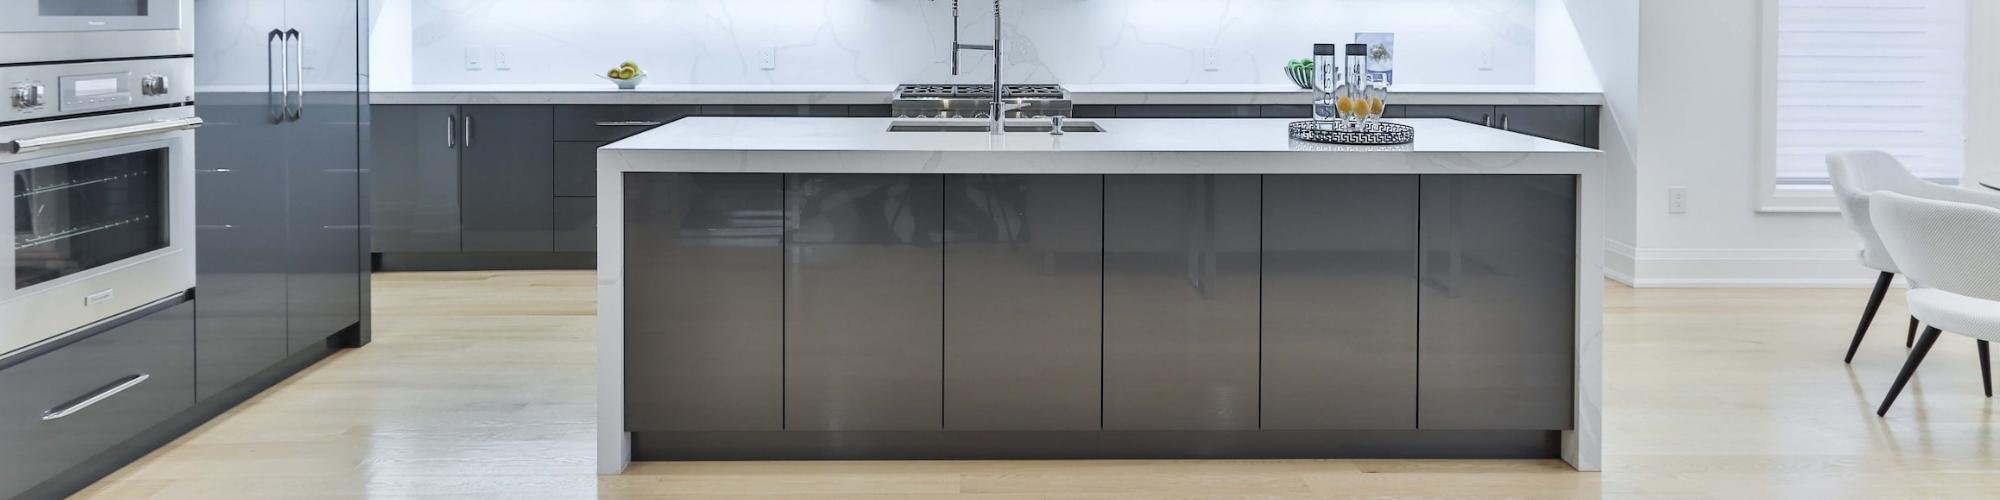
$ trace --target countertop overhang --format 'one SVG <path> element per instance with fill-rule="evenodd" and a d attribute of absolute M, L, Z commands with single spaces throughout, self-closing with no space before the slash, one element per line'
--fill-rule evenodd
<path fill-rule="evenodd" d="M 1502 173 L 1580 174 L 1600 169 L 1603 155 L 1597 150 L 1446 119 L 1393 120 L 1416 127 L 1417 142 L 1399 146 L 1345 146 L 1296 141 L 1287 136 L 1287 119 L 1090 119 L 1108 131 L 1100 133 L 1072 133 L 1061 136 L 1023 131 L 998 137 L 981 132 L 888 132 L 890 118 L 817 118 L 699 117 L 683 119 L 599 149 L 599 172 L 808 173 L 1069 174 Z"/>
<path fill-rule="evenodd" d="M 527 85 L 523 84 L 444 85 L 377 88 L 371 91 L 371 104 L 452 105 L 479 104 L 612 105 L 889 105 L 895 85 L 881 84 L 778 85 L 648 84 L 634 90 L 618 90 L 606 83 L 590 84 Z M 1077 105 L 1309 105 L 1310 93 L 1290 84 L 1064 84 Z M 1393 103 L 1411 105 L 1603 105 L 1602 90 L 1528 85 L 1409 85 L 1398 85 Z"/>

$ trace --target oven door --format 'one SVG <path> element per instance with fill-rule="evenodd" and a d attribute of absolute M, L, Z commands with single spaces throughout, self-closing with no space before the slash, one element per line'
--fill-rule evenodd
<path fill-rule="evenodd" d="M 11 202 L 0 206 L 0 217 L 13 222 L 13 239 L 0 250 L 0 258 L 13 263 L 13 271 L 0 287 L 0 354 L 13 351 L 194 287 L 193 130 L 201 121 L 189 115 L 133 121 L 132 116 L 152 113 L 187 114 L 186 110 L 172 109 L 78 120 L 54 129 L 44 124 L 9 128 L 42 128 L 48 135 L 0 133 L 0 170 L 10 174 Z"/>
<path fill-rule="evenodd" d="M 80 32 L 176 30 L 182 27 L 180 3 L 188 0 L 0 0 L 0 33 L 53 32 Z"/>

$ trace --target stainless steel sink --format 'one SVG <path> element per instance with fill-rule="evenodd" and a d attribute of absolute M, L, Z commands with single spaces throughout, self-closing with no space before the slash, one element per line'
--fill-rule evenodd
<path fill-rule="evenodd" d="M 944 121 L 946 120 L 899 120 L 892 122 L 887 132 L 976 132 L 983 133 L 991 131 L 989 122 L 984 120 Z M 1037 133 L 1051 133 L 1054 129 L 1052 122 L 1036 121 L 1019 122 L 1009 121 L 1005 126 L 1006 132 Z M 1064 133 L 1101 133 L 1107 131 L 1094 121 L 1068 121 L 1063 126 Z"/>

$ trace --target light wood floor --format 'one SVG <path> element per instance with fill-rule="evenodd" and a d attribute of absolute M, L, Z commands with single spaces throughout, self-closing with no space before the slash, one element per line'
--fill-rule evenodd
<path fill-rule="evenodd" d="M 1904 357 L 1902 298 L 1894 295 L 1854 366 L 1839 361 L 1867 290 L 1633 290 L 1612 284 L 1607 290 L 1605 473 L 1577 474 L 1557 461 L 1219 461 L 716 463 L 638 464 L 624 477 L 593 476 L 594 410 L 591 273 L 584 272 L 377 274 L 374 345 L 340 353 L 117 473 L 82 495 L 95 498 L 445 497 L 454 498 L 659 498 L 756 497 L 871 498 L 1303 498 L 1356 497 L 1657 498 L 1993 498 L 2000 495 L 2000 447 L 1994 401 L 1981 397 L 1972 340 L 1957 336 L 1943 339 L 1908 394 L 1885 420 L 1871 413 Z"/>

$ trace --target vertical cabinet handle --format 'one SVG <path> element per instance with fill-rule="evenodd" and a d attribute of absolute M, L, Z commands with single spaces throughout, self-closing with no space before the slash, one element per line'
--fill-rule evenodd
<path fill-rule="evenodd" d="M 1491 128 L 1494 125 L 1492 113 L 1482 115 L 1482 122 L 1483 126 Z"/>
<path fill-rule="evenodd" d="M 452 149 L 457 147 L 457 126 L 456 124 L 458 119 L 457 115 L 453 114 L 447 116 L 447 130 L 445 136 L 447 143 L 447 148 Z"/>
<path fill-rule="evenodd" d="M 464 117 L 463 134 L 463 138 L 462 143 L 464 147 L 468 148 L 472 147 L 474 142 L 473 135 L 474 122 L 472 116 L 467 115 Z"/>
<path fill-rule="evenodd" d="M 1503 114 L 1501 117 L 1501 124 L 1500 128 L 1503 130 L 1511 131 L 1510 121 L 1508 115 Z"/>
<path fill-rule="evenodd" d="M 284 88 L 280 83 L 277 73 L 284 70 L 285 65 L 283 60 L 274 65 L 270 62 L 276 56 L 277 50 L 274 46 L 282 44 L 283 32 L 274 28 L 267 34 L 267 108 L 273 120 L 280 123 L 285 120 L 286 116 L 279 101 L 283 99 Z M 289 51 L 289 46 L 285 50 Z"/>
<path fill-rule="evenodd" d="M 150 374 L 138 374 L 122 378 L 95 391 L 91 394 L 77 399 L 43 412 L 40 420 L 49 421 L 61 419 L 75 414 L 96 404 L 141 384 L 149 380 Z"/>
<path fill-rule="evenodd" d="M 304 48 L 302 33 L 294 29 L 285 32 L 288 42 L 287 53 L 291 63 L 289 70 L 296 70 L 296 76 L 292 83 L 295 87 L 296 96 L 293 108 L 288 111 L 289 120 L 296 121 L 302 117 L 305 107 L 305 97 L 303 65 Z M 292 47 L 296 45 L 296 51 Z"/>

